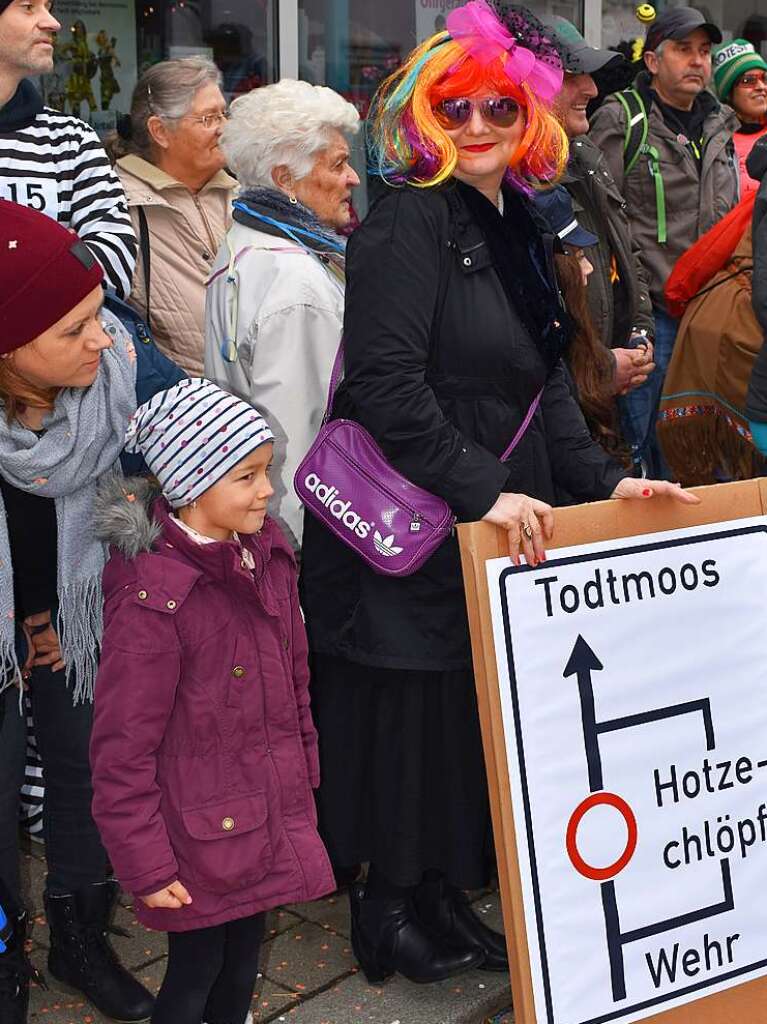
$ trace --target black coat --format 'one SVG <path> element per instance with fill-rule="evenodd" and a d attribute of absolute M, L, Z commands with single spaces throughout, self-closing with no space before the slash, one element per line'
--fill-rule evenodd
<path fill-rule="evenodd" d="M 588 298 L 594 324 L 606 348 L 629 347 L 632 334 L 644 331 L 652 341 L 654 334 L 654 320 L 646 272 L 641 261 L 639 247 L 633 238 L 624 200 L 613 180 L 602 153 L 587 136 L 581 136 L 571 142 L 567 171 L 562 183 L 574 199 L 574 208 L 580 224 L 597 235 L 599 243 L 587 252 L 595 268 L 588 281 Z M 617 281 L 613 283 L 613 257 L 617 268 Z"/>
<path fill-rule="evenodd" d="M 557 319 L 543 325 L 537 345 L 522 322 L 533 314 L 527 309 L 519 317 L 501 281 L 516 268 L 495 268 L 488 243 L 467 207 L 462 185 L 449 198 L 444 190 L 401 189 L 380 199 L 350 241 L 347 256 L 345 380 L 334 403 L 334 415 L 356 419 L 373 435 L 393 465 L 413 482 L 445 499 L 462 522 L 481 519 L 503 491 L 522 492 L 553 503 L 556 481 L 581 500 L 606 498 L 625 474 L 591 438 L 567 383 L 561 360 L 553 362 L 543 340 L 561 326 Z M 406 579 L 378 576 L 307 513 L 302 554 L 302 594 L 311 649 L 364 664 L 403 669 L 451 670 L 469 667 L 471 663 L 458 545 L 455 537 L 448 538 L 421 570 Z M 523 439 L 505 465 L 499 461 L 541 387 L 543 399 Z M 508 193 L 506 215 L 532 232 L 528 204 Z M 529 238 L 531 251 L 543 252 L 540 235 Z M 554 313 L 566 319 L 554 298 Z M 473 206 L 480 194 L 471 188 Z M 496 219 L 495 207 L 482 199 Z"/>

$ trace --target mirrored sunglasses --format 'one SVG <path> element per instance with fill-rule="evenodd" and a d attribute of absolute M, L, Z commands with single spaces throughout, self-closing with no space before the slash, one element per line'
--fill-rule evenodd
<path fill-rule="evenodd" d="M 475 108 L 479 109 L 481 118 L 488 124 L 497 127 L 510 127 L 515 124 L 519 115 L 519 105 L 512 97 L 492 97 L 477 101 L 469 98 L 448 98 L 441 101 L 433 110 L 437 122 L 444 128 L 455 129 L 466 124 L 471 120 Z"/>
<path fill-rule="evenodd" d="M 758 85 L 767 83 L 767 73 L 763 71 L 759 72 L 750 72 L 745 74 L 738 80 L 737 84 L 746 88 L 753 88 Z"/>

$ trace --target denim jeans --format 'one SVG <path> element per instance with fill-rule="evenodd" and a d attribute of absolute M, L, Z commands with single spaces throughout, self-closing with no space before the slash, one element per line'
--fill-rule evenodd
<path fill-rule="evenodd" d="M 63 670 L 54 674 L 48 666 L 33 669 L 29 685 L 38 748 L 43 767 L 45 790 L 43 829 L 48 872 L 47 889 L 54 893 L 67 893 L 107 877 L 107 858 L 91 813 L 92 790 L 89 757 L 89 745 L 93 707 L 89 703 L 72 704 L 72 683 L 67 687 Z M 5 703 L 5 712 L 0 732 L 0 878 L 15 900 L 21 902 L 19 878 L 18 823 L 21 784 L 23 780 L 25 755 L 25 724 L 19 710 L 17 689 L 9 688 L 0 697 Z"/>
<path fill-rule="evenodd" d="M 641 461 L 647 477 L 658 479 L 670 479 L 670 472 L 658 444 L 656 433 L 656 423 L 660 399 L 667 369 L 671 359 L 679 322 L 657 307 L 654 311 L 655 323 L 655 332 L 654 354 L 655 368 L 644 384 L 618 399 L 624 438 L 631 446 L 634 460 L 637 464 Z"/>

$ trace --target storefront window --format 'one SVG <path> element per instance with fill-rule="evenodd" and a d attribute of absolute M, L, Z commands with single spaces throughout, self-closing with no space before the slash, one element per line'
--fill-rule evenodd
<path fill-rule="evenodd" d="M 55 71 L 43 80 L 46 103 L 90 121 L 102 134 L 113 129 L 118 115 L 127 111 L 137 76 L 144 67 L 165 59 L 200 54 L 212 58 L 222 70 L 227 99 L 277 79 L 276 0 L 98 0 L 57 0 L 55 15 L 63 26 L 57 38 Z"/>

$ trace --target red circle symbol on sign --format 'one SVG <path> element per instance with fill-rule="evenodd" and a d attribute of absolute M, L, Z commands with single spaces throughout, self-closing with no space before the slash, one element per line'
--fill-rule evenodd
<path fill-rule="evenodd" d="M 592 794 L 581 802 L 571 815 L 566 832 L 566 848 L 572 864 L 579 873 L 592 880 L 603 881 L 614 877 L 624 869 L 631 859 L 636 849 L 638 834 L 636 818 L 631 808 L 625 800 L 616 794 L 608 792 L 599 792 Z M 577 847 L 577 831 L 581 821 L 589 809 L 599 805 L 607 805 L 616 808 L 624 819 L 628 834 L 625 848 L 620 857 L 613 863 L 604 867 L 595 867 L 587 863 L 582 857 Z"/>

